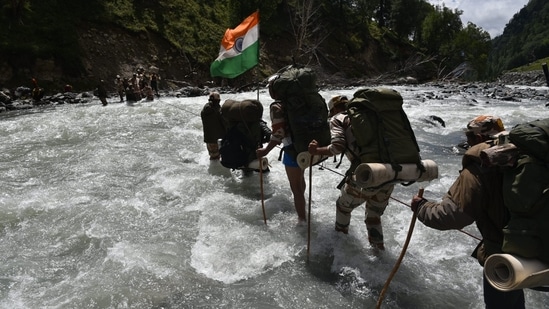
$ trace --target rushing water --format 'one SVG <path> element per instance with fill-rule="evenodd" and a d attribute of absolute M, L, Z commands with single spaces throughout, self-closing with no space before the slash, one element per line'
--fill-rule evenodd
<path fill-rule="evenodd" d="M 438 162 L 440 177 L 430 183 L 397 186 L 383 219 L 387 251 L 378 254 L 369 248 L 366 237 L 363 206 L 354 211 L 349 236 L 334 232 L 336 188 L 347 162 L 337 169 L 331 159 L 326 161 L 324 169 L 312 168 L 312 216 L 310 236 L 306 225 L 298 225 L 286 176 L 275 149 L 268 155 L 272 171 L 264 175 L 261 187 L 259 173 L 246 177 L 210 162 L 202 138 L 202 126 L 199 113 L 207 97 L 183 98 L 166 97 L 132 106 L 113 102 L 104 108 L 98 101 L 80 105 L 66 105 L 0 115 L 0 281 L 0 308 L 353 308 L 374 308 L 380 293 L 400 253 L 408 232 L 412 214 L 406 205 L 421 186 L 425 186 L 425 198 L 441 198 L 458 174 L 461 158 L 454 146 L 463 140 L 463 126 L 477 114 L 493 114 L 501 116 L 507 128 L 517 123 L 549 116 L 549 112 L 540 101 L 509 102 L 461 94 L 438 100 L 444 88 L 396 87 L 405 97 L 405 109 L 415 130 L 423 158 Z M 417 222 L 406 254 L 385 295 L 383 308 L 483 308 L 481 281 L 482 269 L 469 255 L 478 242 L 466 233 L 479 235 L 474 225 L 460 231 L 438 231 L 427 228 Z M 549 295 L 527 290 L 527 308 L 549 307 Z M 446 127 L 431 125 L 423 120 L 430 115 L 438 115 L 446 121 Z M 265 108 L 264 119 L 269 122 L 268 105 L 271 101 L 266 92 L 261 90 L 260 99 Z M 222 100 L 255 98 L 257 93 L 222 95 Z M 321 93 L 327 99 L 336 94 L 352 95 L 354 89 Z M 262 203 L 265 209 L 267 224 L 263 221 Z M 311 185 L 307 169 L 307 194 Z"/>

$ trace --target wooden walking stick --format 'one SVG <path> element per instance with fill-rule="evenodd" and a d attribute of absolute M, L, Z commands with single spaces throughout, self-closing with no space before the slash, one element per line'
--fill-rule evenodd
<path fill-rule="evenodd" d="M 407 236 L 400 255 L 391 272 L 381 292 L 377 302 L 376 309 L 380 309 L 382 301 L 392 279 L 396 273 L 402 261 L 410 241 L 415 224 L 417 217 L 416 211 L 414 211 Z M 424 189 L 420 188 L 418 192 L 418 196 L 421 197 L 423 196 Z"/>
<path fill-rule="evenodd" d="M 308 210 L 308 226 L 307 230 L 308 230 L 307 251 L 307 261 L 309 260 L 310 244 L 310 238 L 311 218 L 311 207 L 312 187 L 312 171 L 313 155 L 310 155 L 309 170 L 309 189 Z"/>
<path fill-rule="evenodd" d="M 260 186 L 261 200 L 262 208 L 264 223 L 267 224 L 265 208 L 264 199 L 263 179 L 263 157 L 259 158 L 260 177 Z"/>

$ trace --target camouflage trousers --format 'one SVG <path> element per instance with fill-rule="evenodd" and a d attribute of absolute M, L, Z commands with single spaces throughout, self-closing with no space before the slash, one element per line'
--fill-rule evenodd
<path fill-rule="evenodd" d="M 353 210 L 362 204 L 366 202 L 365 211 L 365 223 L 367 228 L 369 241 L 372 246 L 383 249 L 383 233 L 381 221 L 381 217 L 387 206 L 390 197 L 395 186 L 391 184 L 375 190 L 369 189 L 365 190 L 357 186 L 351 182 L 347 182 L 341 189 L 341 193 L 336 202 L 336 230 L 347 233 L 351 218 L 351 214 Z"/>

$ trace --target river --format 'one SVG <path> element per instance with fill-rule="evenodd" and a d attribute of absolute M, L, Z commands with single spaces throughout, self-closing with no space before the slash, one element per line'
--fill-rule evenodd
<path fill-rule="evenodd" d="M 374 308 L 382 288 L 398 258 L 409 230 L 412 213 L 406 205 L 421 186 L 425 188 L 424 197 L 431 199 L 440 199 L 458 175 L 461 157 L 455 145 L 464 140 L 463 128 L 469 120 L 482 113 L 501 116 L 507 129 L 520 122 L 549 117 L 544 101 L 523 99 L 519 102 L 466 94 L 444 94 L 445 88 L 430 86 L 395 86 L 405 99 L 404 108 L 410 119 L 420 146 L 422 158 L 434 160 L 438 164 L 440 177 L 430 182 L 397 187 L 383 218 L 386 251 L 379 253 L 368 247 L 364 222 L 364 206 L 354 211 L 348 236 L 334 232 L 336 189 L 347 163 L 338 168 L 330 158 L 323 169 L 313 168 L 311 185 L 306 170 L 307 190 L 312 185 L 312 213 L 310 237 L 306 225 L 297 225 L 288 183 L 276 149 L 268 155 L 271 172 L 264 175 L 261 187 L 259 173 L 248 177 L 209 161 L 202 135 L 202 126 L 199 114 L 208 97 L 179 98 L 164 97 L 130 106 L 111 97 L 105 108 L 96 100 L 85 104 L 52 106 L 0 114 L 0 189 L 0 307 L 8 309 L 71 308 Z M 478 241 L 468 234 L 480 236 L 474 225 L 460 231 L 439 231 L 428 228 L 417 222 L 405 256 L 385 296 L 382 308 L 482 308 L 482 268 L 470 255 Z M 548 308 L 549 294 L 527 290 L 527 308 Z M 236 94 L 222 94 L 222 99 L 255 99 L 256 91 Z M 268 106 L 271 100 L 262 88 L 258 96 L 264 107 L 264 119 L 269 122 Z M 352 95 L 356 89 L 346 89 L 339 91 L 321 91 L 325 99 L 338 94 Z M 443 118 L 447 127 L 430 124 L 424 120 L 432 114 Z M 262 203 L 265 207 L 267 224 L 263 222 Z"/>

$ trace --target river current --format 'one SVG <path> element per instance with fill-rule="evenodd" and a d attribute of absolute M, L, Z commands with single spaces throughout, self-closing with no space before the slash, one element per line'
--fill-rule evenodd
<path fill-rule="evenodd" d="M 421 86 L 395 86 L 405 99 L 404 108 L 412 124 L 424 159 L 434 160 L 439 168 L 439 178 L 430 182 L 396 187 L 388 208 L 382 218 L 386 250 L 380 254 L 369 247 L 364 222 L 364 205 L 354 211 L 348 236 L 334 232 L 336 188 L 347 166 L 346 160 L 338 169 L 332 159 L 325 161 L 323 170 L 314 166 L 311 177 L 306 169 L 307 195 L 312 185 L 310 236 L 306 225 L 298 225 L 287 180 L 276 149 L 269 154 L 270 172 L 264 175 L 262 187 L 259 174 L 245 176 L 209 160 L 202 138 L 202 125 L 199 114 L 208 97 L 179 98 L 161 97 L 152 102 L 140 102 L 129 106 L 110 97 L 108 106 L 102 107 L 98 99 L 86 104 L 54 106 L 0 114 L 0 299 L 0 309 L 75 308 L 375 308 L 379 295 L 400 254 L 409 229 L 412 213 L 406 205 L 421 186 L 425 188 L 424 198 L 439 200 L 459 174 L 461 155 L 455 146 L 464 140 L 463 128 L 470 119 L 481 114 L 499 115 L 508 129 L 517 123 L 549 117 L 545 101 L 531 100 L 509 101 L 466 94 L 444 95 L 444 88 Z M 476 246 L 479 234 L 474 225 L 459 231 L 439 231 L 427 228 L 417 221 L 407 252 L 384 297 L 383 308 L 482 308 L 482 267 L 469 255 Z M 526 290 L 527 308 L 549 308 L 549 294 Z M 271 100 L 264 89 L 258 95 L 264 107 L 264 119 L 270 124 L 268 109 Z M 256 91 L 236 94 L 222 94 L 222 99 L 255 99 Z M 338 91 L 320 91 L 325 99 L 340 94 L 352 96 L 356 88 Z M 432 114 L 445 120 L 445 127 L 425 121 Z M 267 224 L 263 220 L 262 204 L 265 209 Z M 263 204 L 260 193 L 263 186 Z"/>

